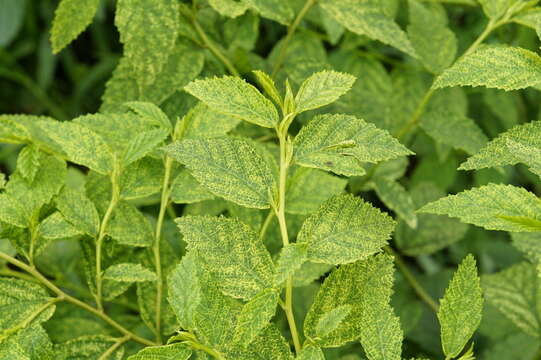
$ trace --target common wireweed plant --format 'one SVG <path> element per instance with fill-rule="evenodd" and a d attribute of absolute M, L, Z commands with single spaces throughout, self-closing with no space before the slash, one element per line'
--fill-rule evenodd
<path fill-rule="evenodd" d="M 0 115 L 0 142 L 19 146 L 15 170 L 0 181 L 0 359 L 124 359 L 315 360 L 538 359 L 540 343 L 541 200 L 520 184 L 538 189 L 541 172 L 541 126 L 538 120 L 520 124 L 518 109 L 528 107 L 518 95 L 484 89 L 470 93 L 458 86 L 481 86 L 512 91 L 541 85 L 541 59 L 535 52 L 516 46 L 482 44 L 496 31 L 515 23 L 536 29 L 541 23 L 539 1 L 505 0 L 394 1 L 360 0 L 281 1 L 277 0 L 215 0 L 186 2 L 173 0 L 117 0 L 115 20 L 125 52 L 106 87 L 100 111 L 63 122 L 46 116 Z M 62 50 L 91 22 L 100 1 L 62 0 L 56 12 L 51 39 L 54 52 Z M 457 40 L 442 3 L 453 3 L 451 11 L 485 12 L 484 28 Z M 272 21 L 289 26 L 285 35 L 265 59 L 256 49 L 261 25 L 271 34 L 277 25 Z M 453 171 L 466 154 L 461 171 L 497 167 L 471 184 Z M 515 170 L 501 166 L 525 164 L 532 173 L 527 183 L 508 185 Z M 505 234 L 470 228 L 465 223 L 512 233 L 513 248 L 505 240 Z M 480 103 L 479 95 L 491 114 L 467 106 Z M 398 26 L 407 8 L 407 32 Z M 444 269 L 445 263 L 460 263 L 453 273 Z M 485 125 L 499 117 L 501 127 Z M 480 279 L 476 257 L 485 273 Z M 530 99 L 541 100 L 536 93 L 527 93 Z M 480 124 L 495 138 L 491 142 Z"/>

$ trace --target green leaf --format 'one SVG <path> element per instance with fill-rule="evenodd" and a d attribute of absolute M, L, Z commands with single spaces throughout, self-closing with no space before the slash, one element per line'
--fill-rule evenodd
<path fill-rule="evenodd" d="M 156 281 L 156 274 L 144 267 L 140 264 L 130 263 L 122 263 L 120 264 L 116 264 L 111 266 L 106 269 L 103 275 L 103 279 L 112 280 L 118 282 L 137 282 L 152 281 Z"/>
<path fill-rule="evenodd" d="M 383 177 L 374 178 L 373 185 L 374 189 L 379 197 L 387 207 L 396 212 L 396 214 L 406 222 L 411 228 L 415 229 L 417 226 L 418 220 L 415 212 L 416 208 L 411 196 L 403 186 L 399 183 Z"/>
<path fill-rule="evenodd" d="M 100 223 L 99 215 L 95 206 L 86 196 L 83 191 L 64 187 L 64 188 L 56 199 L 56 206 L 64 218 L 66 220 L 78 230 L 94 237 L 98 234 Z"/>
<path fill-rule="evenodd" d="M 272 325 L 270 325 L 257 337 L 253 341 L 248 347 L 238 346 L 226 352 L 226 359 L 252 360 L 254 359 L 261 360 L 271 359 L 276 360 L 292 360 L 293 356 L 291 353 L 290 346 L 283 337 L 278 329 Z"/>
<path fill-rule="evenodd" d="M 192 138 L 211 138 L 220 137 L 225 135 L 236 127 L 240 121 L 238 118 L 231 117 L 215 111 L 210 108 L 203 103 L 199 102 L 195 107 L 193 107 L 183 119 L 183 138 L 187 139 Z"/>
<path fill-rule="evenodd" d="M 185 344 L 181 343 L 174 343 L 169 345 L 155 346 L 147 347 L 143 349 L 136 354 L 129 357 L 128 360 L 187 360 L 192 356 L 192 352 Z"/>
<path fill-rule="evenodd" d="M 415 0 L 408 0 L 409 8 L 410 24 L 408 27 L 408 33 L 412 44 L 421 61 L 427 70 L 437 75 L 449 67 L 455 59 L 457 48 L 457 40 L 454 34 L 447 26 L 447 17 L 439 11 L 438 7 L 426 6 Z"/>
<path fill-rule="evenodd" d="M 341 305 L 333 309 L 322 315 L 317 324 L 315 330 L 317 335 L 323 337 L 331 332 L 337 329 L 344 319 L 348 316 L 351 311 L 352 307 L 351 305 Z"/>
<path fill-rule="evenodd" d="M 162 127 L 170 131 L 172 130 L 172 124 L 167 116 L 159 107 L 154 104 L 150 102 L 133 101 L 123 104 L 140 116 L 148 119 L 155 123 L 155 125 Z"/>
<path fill-rule="evenodd" d="M 216 11 L 222 15 L 233 18 L 237 17 L 245 13 L 249 6 L 245 3 L 232 0 L 209 0 L 209 5 Z"/>
<path fill-rule="evenodd" d="M 303 264 L 307 261 L 307 248 L 306 244 L 298 243 L 290 243 L 283 247 L 280 253 L 280 255 L 276 263 L 276 270 L 275 283 L 277 286 L 281 285 L 298 270 L 300 269 Z"/>
<path fill-rule="evenodd" d="M 298 243 L 308 243 L 307 252 L 308 259 L 312 261 L 333 264 L 342 264 L 364 259 L 377 252 L 386 244 L 395 226 L 394 220 L 361 199 L 349 194 L 334 197 L 323 204 L 318 211 L 306 219 L 298 235 Z"/>
<path fill-rule="evenodd" d="M 481 321 L 483 306 L 483 298 L 475 260 L 472 255 L 468 255 L 459 266 L 447 288 L 444 296 L 440 301 L 440 306 L 437 314 L 441 328 L 441 338 L 444 354 L 449 358 L 455 358 L 460 354 L 479 325 Z"/>
<path fill-rule="evenodd" d="M 6 48 L 19 33 L 25 17 L 25 12 L 28 2 L 27 0 L 18 1 L 2 0 L 0 6 L 4 10 L 0 14 L 0 46 Z"/>
<path fill-rule="evenodd" d="M 214 194 L 243 206 L 254 208 L 269 208 L 271 201 L 270 196 L 274 188 L 274 179 L 271 172 L 271 166 L 257 151 L 250 142 L 239 138 L 218 138 L 214 139 L 190 139 L 168 146 L 168 155 L 186 166 L 198 182 Z"/>
<path fill-rule="evenodd" d="M 323 352 L 320 347 L 313 346 L 309 345 L 311 346 L 305 346 L 297 356 L 295 359 L 298 360 L 325 360 L 325 357 Z"/>
<path fill-rule="evenodd" d="M 533 194 L 522 188 L 509 185 L 502 185 L 490 184 L 449 196 L 428 204 L 421 208 L 419 212 L 447 215 L 451 217 L 458 217 L 464 222 L 483 227 L 489 230 L 496 230 L 524 232 L 541 230 L 541 201 Z"/>
<path fill-rule="evenodd" d="M 440 143 L 449 145 L 454 148 L 462 150 L 470 154 L 474 154 L 487 144 L 488 138 L 474 121 L 466 116 L 446 111 L 435 111 L 423 117 L 420 123 L 421 128 L 430 136 Z"/>
<path fill-rule="evenodd" d="M 325 280 L 318 293 L 305 319 L 304 326 L 304 334 L 313 344 L 323 347 L 338 347 L 350 341 L 354 341 L 360 338 L 363 346 L 370 359 L 400 359 L 400 348 L 402 339 L 398 319 L 392 312 L 389 302 L 392 291 L 393 273 L 392 257 L 384 255 L 378 255 L 355 263 L 341 266 L 333 271 Z M 323 318 L 328 320 L 330 311 L 337 316 L 347 313 L 337 324 L 335 329 L 328 332 L 319 325 Z M 318 332 L 318 328 L 324 331 L 324 335 Z M 387 357 L 380 357 L 384 352 Z"/>
<path fill-rule="evenodd" d="M 162 159 L 153 159 L 149 157 L 144 158 L 135 162 L 123 169 L 120 178 L 120 197 L 125 200 L 130 200 L 147 197 L 157 193 L 160 191 L 162 185 L 164 174 L 164 165 Z"/>
<path fill-rule="evenodd" d="M 147 218 L 134 206 L 126 202 L 122 201 L 116 205 L 106 229 L 106 233 L 119 243 L 125 245 L 139 247 L 146 247 L 152 245 L 154 238 L 153 230 Z"/>
<path fill-rule="evenodd" d="M 273 289 L 268 289 L 263 291 L 254 297 L 242 307 L 242 309 L 238 316 L 236 325 L 234 331 L 233 343 L 247 348 L 253 340 L 268 326 L 271 319 L 274 316 L 278 299 L 278 293 Z"/>
<path fill-rule="evenodd" d="M 2 359 L 11 360 L 57 360 L 57 358 L 52 344 L 45 330 L 39 325 L 32 325 L 16 332 L 0 342 L 0 352 Z"/>
<path fill-rule="evenodd" d="M 167 62 L 167 54 L 174 48 L 179 28 L 179 7 L 177 2 L 173 0 L 155 0 L 150 2 L 143 0 L 119 0 L 116 7 L 115 22 L 120 34 L 120 41 L 124 46 L 124 57 L 129 60 L 129 65 L 137 75 L 137 83 L 141 86 L 152 84 Z"/>
<path fill-rule="evenodd" d="M 205 256 L 201 259 L 203 266 L 219 280 L 219 284 L 225 294 L 234 297 L 249 300 L 262 291 L 273 286 L 275 270 L 270 255 L 256 233 L 247 225 L 241 223 L 236 219 L 188 216 L 176 219 L 176 221 L 184 240 L 188 243 L 188 249 L 194 249 Z"/>
<path fill-rule="evenodd" d="M 369 1 L 343 0 L 323 0 L 319 4 L 322 8 L 350 31 L 359 35 L 365 35 L 372 39 L 378 40 L 384 43 L 392 46 L 412 56 L 416 57 L 416 53 L 405 32 L 395 23 L 393 19 L 387 16 L 383 10 L 379 1 L 367 0 Z"/>
<path fill-rule="evenodd" d="M 286 191 L 286 213 L 305 215 L 312 213 L 318 209 L 320 205 L 331 197 L 343 192 L 348 181 L 319 170 L 301 167 L 297 167 L 288 180 L 288 187 Z"/>
<path fill-rule="evenodd" d="M 82 3 L 77 0 L 62 0 L 56 9 L 51 32 L 51 41 L 53 53 L 57 53 L 79 36 L 79 34 L 85 30 L 88 25 L 90 25 L 97 11 L 100 1 L 101 0 L 89 0 Z"/>
<path fill-rule="evenodd" d="M 184 256 L 179 264 L 171 273 L 168 280 L 169 295 L 168 300 L 178 319 L 180 326 L 185 329 L 192 329 L 196 328 L 196 313 L 202 297 L 200 280 L 199 278 L 197 258 L 193 252 Z"/>
<path fill-rule="evenodd" d="M 47 239 L 56 239 L 67 238 L 83 234 L 83 232 L 74 227 L 72 224 L 65 220 L 60 212 L 54 212 L 40 223 L 38 230 L 41 236 Z"/>
<path fill-rule="evenodd" d="M 505 15 L 508 10 L 513 8 L 517 9 L 519 8 L 515 6 L 521 2 L 526 3 L 526 1 L 522 0 L 479 0 L 479 2 L 482 6 L 483 10 L 488 17 L 494 20 L 498 19 L 504 15 Z"/>
<path fill-rule="evenodd" d="M 277 104 L 281 106 L 283 105 L 282 97 L 279 92 L 273 79 L 266 73 L 258 70 L 254 70 L 253 72 L 256 77 L 257 81 L 264 90 L 267 95 Z"/>
<path fill-rule="evenodd" d="M 385 131 L 377 128 L 373 125 L 353 116 L 345 115 L 321 115 L 314 118 L 305 126 L 301 130 L 295 138 L 294 143 L 294 161 L 303 166 L 323 169 L 348 176 L 357 175 L 363 175 L 365 172 L 362 166 L 363 162 L 375 163 L 411 154 L 411 152 Z"/>
<path fill-rule="evenodd" d="M 67 122 L 45 121 L 38 121 L 38 125 L 57 145 L 59 151 L 66 154 L 68 160 L 76 164 L 82 165 L 102 174 L 112 173 L 114 160 L 111 148 L 105 142 L 103 138 L 88 128 L 79 124 L 72 122 Z"/>
<path fill-rule="evenodd" d="M 271 101 L 266 98 L 253 86 L 238 77 L 225 76 L 220 78 L 214 78 L 194 81 L 184 87 L 186 91 L 197 98 L 215 111 L 261 126 L 271 128 L 275 126 L 279 120 L 278 113 Z"/>
<path fill-rule="evenodd" d="M 24 207 L 20 204 L 19 200 L 4 193 L 0 195 L 0 220 L 4 222 L 19 227 L 24 228 L 29 227 L 30 219 Z"/>
<path fill-rule="evenodd" d="M 0 280 L 0 335 L 7 330 L 19 327 L 25 327 L 33 323 L 39 323 L 48 320 L 53 314 L 55 310 L 55 305 L 51 303 L 52 298 L 48 294 L 41 286 L 34 283 L 18 279 L 1 277 Z"/>
<path fill-rule="evenodd" d="M 112 337 L 101 335 L 94 335 L 90 336 L 84 336 L 56 345 L 57 353 L 57 359 L 65 360 L 78 359 L 99 359 L 105 352 L 109 350 L 117 343 L 118 339 Z M 119 360 L 123 359 L 124 352 L 124 348 L 120 346 L 117 350 L 113 350 L 108 359 L 115 360 Z"/>
<path fill-rule="evenodd" d="M 127 166 L 136 161 L 142 158 L 147 155 L 158 147 L 168 136 L 168 130 L 164 129 L 154 129 L 156 130 L 151 130 L 137 134 L 133 139 L 131 139 L 123 155 L 122 162 L 123 166 Z"/>
<path fill-rule="evenodd" d="M 541 166 L 539 156 L 541 149 L 541 121 L 533 121 L 528 123 L 516 126 L 501 134 L 490 142 L 476 154 L 468 158 L 466 162 L 462 163 L 459 169 L 464 170 L 468 170 L 507 165 L 513 165 L 522 162 L 529 166 L 533 171 L 541 172 Z"/>
<path fill-rule="evenodd" d="M 509 319 L 520 329 L 530 336 L 537 338 L 541 332 L 541 326 L 539 318 L 541 306 L 541 286 L 538 274 L 535 266 L 529 263 L 524 262 L 514 265 L 500 272 L 482 277 L 482 286 L 487 303 L 494 306 Z"/>
<path fill-rule="evenodd" d="M 258 13 L 263 17 L 276 21 L 284 25 L 289 25 L 294 15 L 293 9 L 288 2 L 277 0 L 240 0 L 244 3 L 248 5 L 252 9 Z"/>
<path fill-rule="evenodd" d="M 23 148 L 20 152 L 17 158 L 17 171 L 20 172 L 23 177 L 31 183 L 32 183 L 40 166 L 40 152 L 37 146 L 33 145 L 28 145 Z"/>
<path fill-rule="evenodd" d="M 171 199 L 174 203 L 185 204 L 195 203 L 206 200 L 214 199 L 214 195 L 211 193 L 196 180 L 187 170 L 182 169 L 172 182 L 171 187 Z"/>
<path fill-rule="evenodd" d="M 296 108 L 297 113 L 319 108 L 332 103 L 351 89 L 352 86 L 356 79 L 353 75 L 328 70 L 316 73 L 305 80 L 302 84 L 295 98 Z"/>
<path fill-rule="evenodd" d="M 458 86 L 484 86 L 488 88 L 495 88 L 502 89 L 507 91 L 521 89 L 537 85 L 541 82 L 541 58 L 536 54 L 530 51 L 517 47 L 495 46 L 484 46 L 479 48 L 476 52 L 468 54 L 460 59 L 451 67 L 445 71 L 435 80 L 433 88 L 440 88 Z"/>

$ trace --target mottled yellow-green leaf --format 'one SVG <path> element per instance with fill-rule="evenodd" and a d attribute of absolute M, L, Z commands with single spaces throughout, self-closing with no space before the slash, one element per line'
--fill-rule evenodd
<path fill-rule="evenodd" d="M 46 332 L 41 325 L 33 324 L 32 325 L 24 328 L 12 334 L 0 342 L 0 356 L 6 360 L 58 360 L 52 344 Z"/>
<path fill-rule="evenodd" d="M 174 48 L 179 26 L 179 8 L 176 0 L 155 0 L 151 1 L 141 0 L 118 0 L 115 16 L 115 22 L 120 34 L 120 40 L 124 45 L 124 55 L 130 66 L 138 75 L 136 79 L 141 86 L 152 84 L 167 62 L 167 55 Z"/>
<path fill-rule="evenodd" d="M 303 347 L 303 348 L 300 353 L 298 353 L 295 359 L 298 360 L 325 360 L 325 357 L 323 352 L 320 347 L 310 345 Z"/>
<path fill-rule="evenodd" d="M 156 281 L 156 274 L 148 269 L 144 267 L 140 264 L 132 263 L 121 263 L 110 266 L 106 269 L 103 275 L 103 279 L 113 280 L 119 282 L 133 282 Z"/>
<path fill-rule="evenodd" d="M 465 191 L 458 194 L 449 196 L 428 204 L 421 208 L 419 212 L 447 215 L 451 217 L 458 217 L 464 222 L 483 227 L 489 230 L 497 230 L 521 232 L 538 231 L 541 227 L 541 200 L 525 189 L 509 185 L 491 184 Z"/>
<path fill-rule="evenodd" d="M 150 330 L 156 333 L 157 287 L 157 282 L 137 282 L 136 287 L 137 301 L 141 318 Z M 162 286 L 161 325 L 161 330 L 163 334 L 171 334 L 178 330 L 179 324 L 176 316 L 168 302 L 168 288 Z M 163 245 L 168 243 L 163 242 L 161 248 L 161 252 L 168 251 L 172 251 L 168 246 L 165 250 Z M 170 267 L 167 267 L 165 273 L 169 274 Z"/>
<path fill-rule="evenodd" d="M 278 259 L 276 262 L 276 270 L 275 283 L 278 287 L 281 285 L 298 270 L 300 269 L 303 264 L 307 261 L 307 244 L 303 243 L 290 243 L 283 247 L 281 251 Z"/>
<path fill-rule="evenodd" d="M 44 289 L 39 285 L 35 283 L 19 279 L 2 277 L 0 280 L 0 334 L 7 330 L 20 326 L 28 326 L 31 322 L 38 323 L 48 320 L 53 314 L 55 310 L 55 305 L 50 303 L 52 299 Z"/>
<path fill-rule="evenodd" d="M 298 113 L 318 108 L 332 103 L 351 89 L 352 86 L 356 79 L 353 75 L 338 72 L 334 71 L 326 70 L 314 74 L 305 80 L 301 86 L 295 97 L 296 109 Z"/>
<path fill-rule="evenodd" d="M 353 116 L 337 114 L 316 116 L 305 126 L 301 130 L 295 138 L 294 145 L 294 161 L 302 166 L 319 168 L 348 176 L 361 175 L 365 173 L 362 162 L 374 163 L 395 158 L 413 153 L 402 145 L 387 132 L 379 129 L 373 125 Z"/>
<path fill-rule="evenodd" d="M 135 162 L 123 169 L 120 179 L 120 195 L 122 199 L 131 200 L 149 196 L 159 192 L 163 183 L 164 169 L 164 165 L 162 159 L 153 159 L 149 157 L 144 158 Z"/>
<path fill-rule="evenodd" d="M 291 353 L 290 346 L 275 326 L 271 325 L 266 328 L 263 331 L 260 335 L 256 337 L 248 347 L 244 347 L 239 345 L 231 348 L 226 351 L 225 358 L 233 360 L 265 360 L 269 359 L 278 360 L 292 360 L 293 356 Z"/>
<path fill-rule="evenodd" d="M 57 53 L 79 36 L 92 21 L 100 3 L 100 0 L 88 0 L 82 2 L 78 0 L 62 0 L 56 9 L 51 32 L 51 41 L 53 52 Z"/>
<path fill-rule="evenodd" d="M 188 249 L 194 249 L 205 256 L 200 259 L 206 269 L 219 280 L 219 285 L 224 293 L 233 297 L 249 300 L 262 291 L 273 286 L 275 270 L 270 255 L 257 234 L 247 225 L 241 223 L 236 219 L 231 219 L 220 217 L 191 216 L 178 218 L 176 221 L 184 240 L 188 243 Z"/>
<path fill-rule="evenodd" d="M 134 206 L 121 200 L 116 206 L 109 222 L 105 230 L 108 235 L 119 243 L 125 245 L 139 247 L 146 247 L 151 245 L 154 240 L 153 230 L 147 218 Z"/>
<path fill-rule="evenodd" d="M 95 237 L 99 230 L 100 220 L 99 215 L 95 206 L 86 196 L 83 191 L 64 187 L 64 188 L 56 199 L 56 206 L 64 218 L 66 220 L 78 230 Z"/>
<path fill-rule="evenodd" d="M 38 230 L 41 236 L 47 239 L 56 239 L 67 238 L 83 234 L 83 232 L 74 227 L 72 224 L 65 220 L 61 213 L 57 211 L 52 214 L 43 220 L 39 225 Z"/>
<path fill-rule="evenodd" d="M 288 187 L 286 191 L 286 212 L 296 214 L 307 215 L 317 210 L 322 203 L 331 197 L 342 192 L 347 184 L 347 180 L 338 177 L 316 169 L 298 167 L 290 176 L 288 180 Z"/>
<path fill-rule="evenodd" d="M 274 316 L 279 295 L 275 289 L 265 289 L 250 300 L 250 301 L 243 305 L 242 309 L 238 316 L 236 325 L 234 331 L 233 343 L 245 347 L 249 347 L 251 342 L 268 326 L 271 319 Z"/>
<path fill-rule="evenodd" d="M 440 306 L 437 314 L 441 328 L 441 338 L 443 351 L 446 356 L 450 358 L 457 357 L 461 352 L 479 325 L 481 321 L 483 306 L 483 300 L 480 282 L 477 272 L 476 261 L 472 255 L 468 255 L 459 266 L 447 288 L 443 297 L 440 301 Z"/>
<path fill-rule="evenodd" d="M 222 15 L 233 18 L 237 17 L 243 14 L 248 8 L 248 4 L 243 2 L 232 0 L 209 0 L 209 5 L 215 10 Z"/>
<path fill-rule="evenodd" d="M 321 316 L 316 326 L 315 330 L 318 337 L 323 337 L 338 328 L 341 323 L 348 315 L 351 311 L 352 307 L 351 305 L 341 305 L 334 308 Z"/>
<path fill-rule="evenodd" d="M 527 1 L 523 0 L 478 0 L 488 18 L 495 20 L 500 18 L 504 15 L 509 12 L 512 14 L 518 11 L 526 5 L 527 5 Z"/>
<path fill-rule="evenodd" d="M 31 139 L 31 135 L 25 124 L 31 122 L 42 119 L 46 117 L 17 114 L 19 115 L 0 115 L 0 142 L 5 143 L 12 143 L 19 144 Z M 48 118 L 46 119 L 53 120 Z"/>
<path fill-rule="evenodd" d="M 240 121 L 238 118 L 225 115 L 224 114 L 213 110 L 203 103 L 198 103 L 195 107 L 191 109 L 187 115 L 183 119 L 183 128 L 182 132 L 183 138 L 211 138 L 223 136 L 225 135 L 236 127 Z"/>
<path fill-rule="evenodd" d="M 368 1 L 345 0 L 324 0 L 319 2 L 320 6 L 340 23 L 349 30 L 359 35 L 365 35 L 372 39 L 378 40 L 384 43 L 392 46 L 412 56 L 416 57 L 416 53 L 405 32 L 397 25 L 395 21 L 384 12 L 379 1 L 367 0 Z"/>
<path fill-rule="evenodd" d="M 169 119 L 165 113 L 157 106 L 150 102 L 136 101 L 133 101 L 123 104 L 139 115 L 148 119 L 153 122 L 158 126 L 162 127 L 168 130 L 172 130 L 172 125 Z"/>
<path fill-rule="evenodd" d="M 40 157 L 40 153 L 38 147 L 34 145 L 28 145 L 23 148 L 20 152 L 17 158 L 17 171 L 27 180 L 32 183 L 38 170 L 40 165 L 39 161 Z"/>
<path fill-rule="evenodd" d="M 271 200 L 270 196 L 274 188 L 274 180 L 269 163 L 261 156 L 253 145 L 246 140 L 238 138 L 217 138 L 215 139 L 189 139 L 168 146 L 168 154 L 176 160 L 185 165 L 200 184 L 207 188 L 211 193 L 243 206 L 255 208 L 269 208 Z"/>
<path fill-rule="evenodd" d="M 187 170 L 183 169 L 172 182 L 171 187 L 171 199 L 174 203 L 187 204 L 213 199 L 215 196 L 199 183 Z"/>
<path fill-rule="evenodd" d="M 215 111 L 261 126 L 270 128 L 275 126 L 279 122 L 278 113 L 271 101 L 266 98 L 253 86 L 238 77 L 226 76 L 219 78 L 212 78 L 200 80 L 196 80 L 186 85 L 185 90 L 192 95 L 196 97 Z"/>
<path fill-rule="evenodd" d="M 390 217 L 359 198 L 349 194 L 334 197 L 323 204 L 318 211 L 306 219 L 298 235 L 298 243 L 308 243 L 307 252 L 308 259 L 312 261 L 333 264 L 342 264 L 364 259 L 377 252 L 386 244 L 395 225 L 394 221 Z"/>
<path fill-rule="evenodd" d="M 526 262 L 522 262 L 497 273 L 483 276 L 482 279 L 482 286 L 487 303 L 495 307 L 509 319 L 520 329 L 527 334 L 537 338 L 541 332 L 541 325 L 539 320 L 541 305 L 541 283 L 535 265 Z"/>
<path fill-rule="evenodd" d="M 123 166 L 127 166 L 147 155 L 158 147 L 169 135 L 167 129 L 155 129 L 139 133 L 130 140 L 123 154 L 122 161 Z"/>
<path fill-rule="evenodd" d="M 195 314 L 201 301 L 201 291 L 198 270 L 197 257 L 192 252 L 183 257 L 180 263 L 171 273 L 168 279 L 168 285 L 169 291 L 168 300 L 178 319 L 180 326 L 185 329 L 193 329 L 197 327 L 196 323 Z"/>
<path fill-rule="evenodd" d="M 265 72 L 258 70 L 253 71 L 253 72 L 259 85 L 263 88 L 264 92 L 277 104 L 281 106 L 283 103 L 282 97 L 279 92 L 273 79 Z"/>
<path fill-rule="evenodd" d="M 468 158 L 466 162 L 462 163 L 459 169 L 464 170 L 469 170 L 508 165 L 513 165 L 521 162 L 526 164 L 535 172 L 541 171 L 541 160 L 539 157 L 541 153 L 541 121 L 533 121 L 528 123 L 516 126 L 501 134 L 490 142 L 476 154 Z"/>
<path fill-rule="evenodd" d="M 416 0 L 408 0 L 410 23 L 408 27 L 408 34 L 415 50 L 426 69 L 435 74 L 439 74 L 451 65 L 455 58 L 457 47 L 457 40 L 453 32 L 448 28 L 445 14 L 442 15 L 438 8 L 422 4 Z"/>
<path fill-rule="evenodd" d="M 112 171 L 114 162 L 111 148 L 105 142 L 103 138 L 85 126 L 71 122 L 43 121 L 38 121 L 38 126 L 56 143 L 56 147 L 60 152 L 65 154 L 68 160 L 74 163 L 85 166 L 101 174 L 107 174 Z"/>
<path fill-rule="evenodd" d="M 143 349 L 136 354 L 129 357 L 128 360 L 188 360 L 192 354 L 192 351 L 185 344 L 181 343 L 174 343 L 169 345 L 153 346 L 147 347 Z"/>
<path fill-rule="evenodd" d="M 383 202 L 387 206 L 392 210 L 412 228 L 415 229 L 418 223 L 417 216 L 415 212 L 416 208 L 411 196 L 405 188 L 399 183 L 383 177 L 376 177 L 373 182 L 373 186 L 378 196 Z"/>
<path fill-rule="evenodd" d="M 541 7 L 535 7 L 527 11 L 524 11 L 517 15 L 512 18 L 512 21 L 517 23 L 531 28 L 535 30 L 541 20 Z"/>
<path fill-rule="evenodd" d="M 241 2 L 246 4 L 252 9 L 258 13 L 263 17 L 273 20 L 285 25 L 289 24 L 293 18 L 294 14 L 293 10 L 289 2 L 278 0 L 241 0 Z"/>
<path fill-rule="evenodd" d="M 29 226 L 30 219 L 25 209 L 17 198 L 4 193 L 0 194 L 0 220 L 9 224 L 14 225 L 18 227 L 25 228 Z"/>
<path fill-rule="evenodd" d="M 536 54 L 528 50 L 516 47 L 500 46 L 484 46 L 479 48 L 476 52 L 464 56 L 448 69 L 443 72 L 434 82 L 433 88 L 438 88 L 458 86 L 484 86 L 488 88 L 495 88 L 502 89 L 507 91 L 521 89 L 537 85 L 541 82 L 541 58 Z"/>
<path fill-rule="evenodd" d="M 76 359 L 87 360 L 94 359 L 98 359 L 107 351 L 117 343 L 118 339 L 109 336 L 101 335 L 93 335 L 89 336 L 84 336 L 62 343 L 56 345 L 57 359 L 63 359 L 67 360 Z M 124 358 L 124 347 L 119 347 L 113 351 L 107 359 L 114 360 L 120 360 Z"/>

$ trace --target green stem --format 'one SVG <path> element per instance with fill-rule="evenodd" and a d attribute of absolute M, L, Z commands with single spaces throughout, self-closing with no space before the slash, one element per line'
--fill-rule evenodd
<path fill-rule="evenodd" d="M 285 214 L 285 201 L 286 191 L 287 173 L 290 163 L 289 154 L 292 149 L 288 149 L 287 136 L 287 127 L 281 131 L 277 130 L 280 144 L 280 164 L 279 187 L 279 203 L 275 210 L 278 219 L 283 245 L 286 246 L 289 244 L 289 240 Z M 286 282 L 284 311 L 288 322 L 296 353 L 300 352 L 302 348 L 300 342 L 293 311 L 292 301 L 293 297 L 292 280 L 290 276 Z"/>
<path fill-rule="evenodd" d="M 0 269 L 0 276 L 14 277 L 29 281 L 37 282 L 37 280 L 36 279 L 21 272 L 12 270 L 7 267 Z"/>
<path fill-rule="evenodd" d="M 397 266 L 405 278 L 411 286 L 420 299 L 426 303 L 433 311 L 437 313 L 439 308 L 438 304 L 436 302 L 426 291 L 417 280 L 413 274 L 411 273 L 406 264 L 399 254 L 393 250 L 390 246 L 385 246 L 384 249 L 387 253 L 394 256 L 394 260 Z"/>
<path fill-rule="evenodd" d="M 102 254 L 103 242 L 105 238 L 106 234 L 106 229 L 115 207 L 118 202 L 119 198 L 119 190 L 118 186 L 116 164 L 115 169 L 111 177 L 112 187 L 112 193 L 110 202 L 105 214 L 102 220 L 98 237 L 96 243 L 96 300 L 97 306 L 100 311 L 103 311 L 102 294 Z"/>
<path fill-rule="evenodd" d="M 194 14 L 191 19 L 193 25 L 201 40 L 210 51 L 222 62 L 231 74 L 240 78 L 240 74 L 234 66 L 220 50 L 218 47 L 207 35 L 196 19 Z"/>
<path fill-rule="evenodd" d="M 163 292 L 163 281 L 160 249 L 161 237 L 164 219 L 169 202 L 170 192 L 169 184 L 170 180 L 173 161 L 171 157 L 166 157 L 164 165 L 165 167 L 165 171 L 162 188 L 161 200 L 159 213 L 156 225 L 154 246 L 153 247 L 157 279 L 156 288 L 156 307 L 155 311 L 156 323 L 156 337 L 158 343 L 162 343 L 161 334 L 161 311 Z"/>
<path fill-rule="evenodd" d="M 260 229 L 259 239 L 264 239 L 266 233 L 271 222 L 274 217 L 275 213 L 271 210 L 270 210 L 267 216 Z"/>
<path fill-rule="evenodd" d="M 288 27 L 287 33 L 282 44 L 276 61 L 273 67 L 271 77 L 274 78 L 280 69 L 285 58 L 286 53 L 290 42 L 297 28 L 304 17 L 310 8 L 315 4 L 316 0 L 307 0 L 295 19 L 293 23 Z"/>
<path fill-rule="evenodd" d="M 105 360 L 109 358 L 117 349 L 130 339 L 130 337 L 126 335 L 127 336 L 125 336 L 121 338 L 115 343 L 105 352 L 97 359 L 99 360 Z"/>
<path fill-rule="evenodd" d="M 133 333 L 108 316 L 102 311 L 91 306 L 67 294 L 46 278 L 37 270 L 22 262 L 0 251 L 0 258 L 25 271 L 36 279 L 58 296 L 62 300 L 68 302 L 85 310 L 95 315 L 113 327 L 124 335 L 128 336 L 133 340 L 148 346 L 154 346 L 158 344 L 156 343 L 141 337 Z"/>

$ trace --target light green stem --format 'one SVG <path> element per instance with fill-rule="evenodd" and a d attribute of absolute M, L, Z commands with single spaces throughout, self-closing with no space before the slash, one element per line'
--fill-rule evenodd
<path fill-rule="evenodd" d="M 105 352 L 100 356 L 98 360 L 105 360 L 109 358 L 117 349 L 130 339 L 130 337 L 126 335 L 127 336 L 125 336 L 121 338 L 116 342 Z"/>
<path fill-rule="evenodd" d="M 302 8 L 296 17 L 293 22 L 288 28 L 286 36 L 283 41 L 281 45 L 279 53 L 276 61 L 273 67 L 273 70 L 271 76 L 274 79 L 281 67 L 286 55 L 287 49 L 292 38 L 297 28 L 304 17 L 308 11 L 316 2 L 316 0 L 307 0 Z"/>
<path fill-rule="evenodd" d="M 155 310 L 156 324 L 156 337 L 158 343 L 162 343 L 161 334 L 161 310 L 163 294 L 163 280 L 160 249 L 161 237 L 164 219 L 169 202 L 170 192 L 170 188 L 169 186 L 173 161 L 171 157 L 166 157 L 164 165 L 165 171 L 162 189 L 160 208 L 155 231 L 155 239 L 153 248 L 157 278 L 156 287 L 156 306 Z"/>
<path fill-rule="evenodd" d="M 156 343 L 141 337 L 133 333 L 108 316 L 102 311 L 91 306 L 69 295 L 64 292 L 40 273 L 37 269 L 33 268 L 22 262 L 0 251 L 0 258 L 13 265 L 25 271 L 45 286 L 54 293 L 62 300 L 68 302 L 85 310 L 95 315 L 113 327 L 124 335 L 128 336 L 133 340 L 148 346 L 154 346 L 158 344 Z"/>
<path fill-rule="evenodd" d="M 273 219 L 275 214 L 274 213 L 272 210 L 270 210 L 260 229 L 259 239 L 263 240 L 272 220 Z"/>

